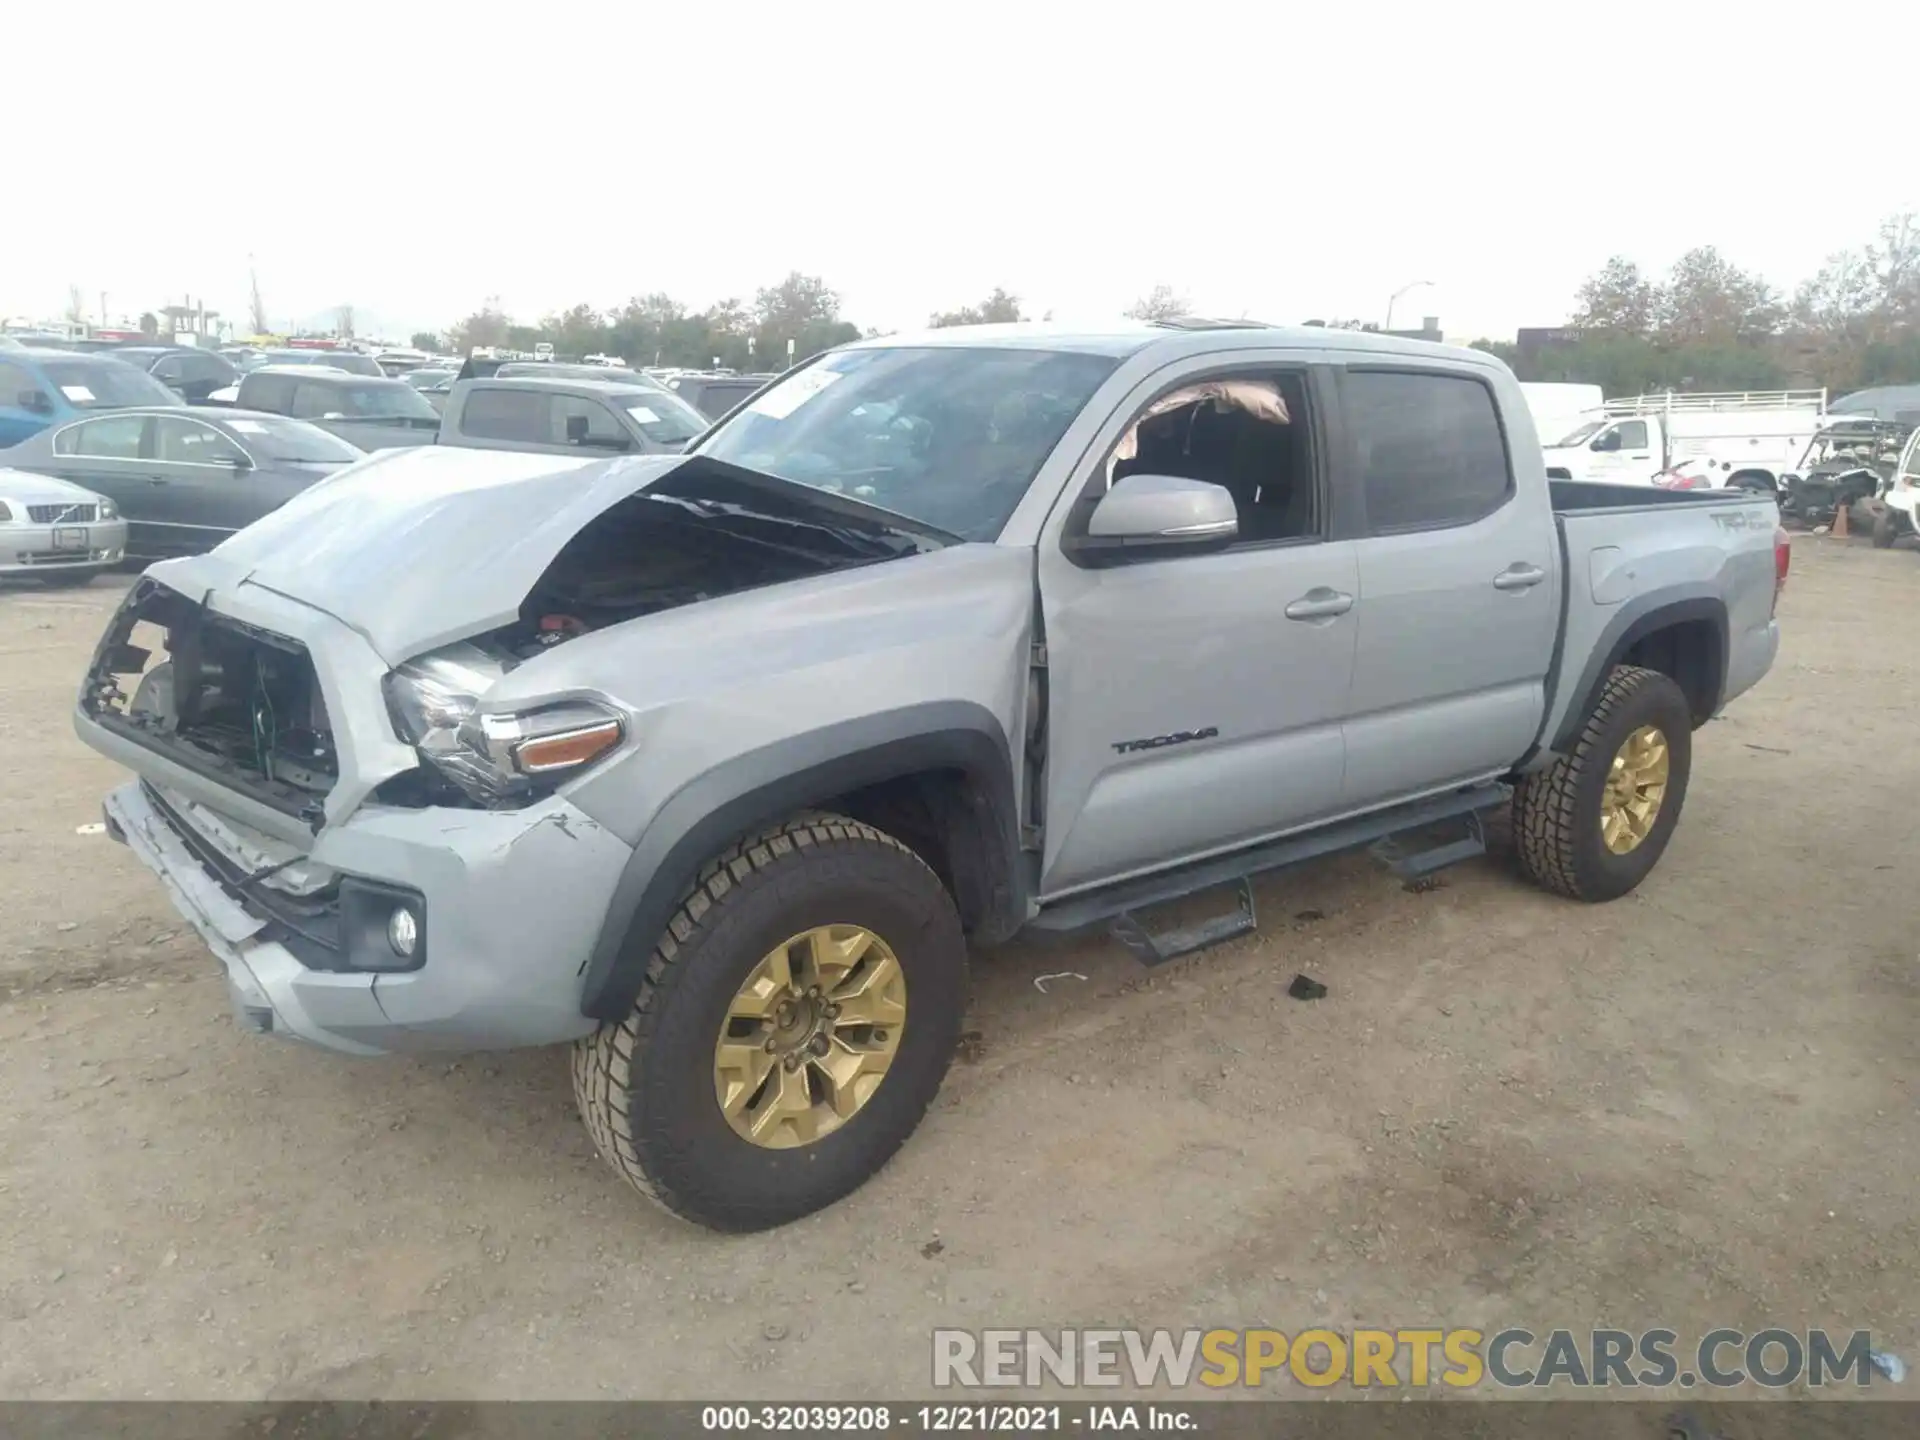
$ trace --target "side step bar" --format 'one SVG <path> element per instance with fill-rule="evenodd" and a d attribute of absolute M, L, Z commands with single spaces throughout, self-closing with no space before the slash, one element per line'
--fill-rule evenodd
<path fill-rule="evenodd" d="M 1251 878 L 1364 847 L 1403 880 L 1412 881 L 1486 852 L 1481 813 L 1506 803 L 1513 792 L 1507 783 L 1491 783 L 1379 812 L 1063 900 L 1040 910 L 1027 929 L 1055 935 L 1075 934 L 1106 922 L 1112 934 L 1144 964 L 1152 967 L 1254 931 L 1257 927 Z M 1238 884 L 1236 910 L 1192 927 L 1155 933 L 1145 925 L 1137 912 L 1227 884 Z M 1458 837 L 1420 848 L 1417 835 L 1446 824 Z"/>

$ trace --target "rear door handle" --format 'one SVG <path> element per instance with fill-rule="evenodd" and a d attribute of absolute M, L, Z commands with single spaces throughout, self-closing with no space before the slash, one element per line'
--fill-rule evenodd
<path fill-rule="evenodd" d="M 1546 578 L 1545 571 L 1538 567 L 1517 562 L 1494 578 L 1493 584 L 1496 589 L 1508 591 L 1527 589 L 1542 582 Z"/>
<path fill-rule="evenodd" d="M 152 486 L 165 486 L 170 483 L 167 477 L 151 475 L 146 477 L 147 483 Z"/>
<path fill-rule="evenodd" d="M 1284 608 L 1286 618 L 1294 620 L 1310 620 L 1335 617 L 1347 613 L 1355 603 L 1352 594 L 1335 591 L 1327 587 L 1316 587 Z"/>

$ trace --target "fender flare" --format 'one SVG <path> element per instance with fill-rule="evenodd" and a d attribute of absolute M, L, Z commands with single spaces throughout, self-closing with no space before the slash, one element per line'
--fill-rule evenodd
<path fill-rule="evenodd" d="M 1594 707 L 1610 673 L 1633 646 L 1648 635 L 1672 625 L 1705 620 L 1713 623 L 1719 643 L 1719 670 L 1717 690 L 1706 714 L 1717 713 L 1724 695 L 1730 651 L 1729 620 L 1724 599 L 1709 587 L 1702 584 L 1667 589 L 1623 603 L 1620 612 L 1613 616 L 1594 647 L 1574 689 L 1576 703 L 1568 709 L 1545 748 L 1563 754 L 1576 741 Z"/>
<path fill-rule="evenodd" d="M 599 1021 L 624 1020 L 638 997 L 654 946 L 703 865 L 740 837 L 800 810 L 854 790 L 930 771 L 961 771 L 976 801 L 994 876 L 986 902 L 994 916 L 989 929 L 1010 929 L 1025 917 L 1011 748 L 999 723 L 987 709 L 971 702 L 949 701 L 906 707 L 781 740 L 708 770 L 675 793 L 649 823 L 617 882 L 594 948 L 583 967 L 582 1014 Z"/>

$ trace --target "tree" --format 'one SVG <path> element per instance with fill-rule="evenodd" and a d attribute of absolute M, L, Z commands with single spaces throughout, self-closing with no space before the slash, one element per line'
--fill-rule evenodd
<path fill-rule="evenodd" d="M 250 256 L 250 295 L 249 314 L 253 335 L 265 335 L 270 333 L 269 323 L 257 279 L 257 272 L 253 269 Z"/>
<path fill-rule="evenodd" d="M 335 333 L 339 338 L 352 339 L 354 335 L 355 310 L 351 304 L 341 304 L 335 308 Z"/>
<path fill-rule="evenodd" d="M 929 320 L 930 327 L 935 328 L 995 323 L 1010 323 L 1023 321 L 1018 297 L 997 286 L 987 298 L 978 304 L 932 315 Z"/>
<path fill-rule="evenodd" d="M 1657 288 L 1644 277 L 1636 264 L 1621 255 L 1610 258 L 1600 271 L 1583 284 L 1577 296 L 1577 306 L 1571 321 L 1573 328 L 1584 330 L 1611 330 L 1636 335 L 1647 334 L 1652 328 L 1659 299 Z"/>
<path fill-rule="evenodd" d="M 602 352 L 608 344 L 608 327 L 604 319 L 590 304 L 581 303 L 560 314 L 546 317 L 540 327 L 548 340 L 554 345 L 556 354 L 574 358 Z"/>
<path fill-rule="evenodd" d="M 778 284 L 757 291 L 753 308 L 755 346 L 759 363 L 779 367 L 786 365 L 790 342 L 795 363 L 834 346 L 859 338 L 859 328 L 839 319 L 839 296 L 821 278 L 794 271 Z"/>
<path fill-rule="evenodd" d="M 1772 286 L 1727 261 L 1713 246 L 1703 246 L 1687 252 L 1676 262 L 1660 292 L 1656 312 L 1657 330 L 1669 344 L 1724 344 L 1745 338 L 1774 334 L 1784 314 Z"/>
<path fill-rule="evenodd" d="M 506 345 L 511 322 L 504 312 L 489 303 L 450 329 L 448 337 L 455 353 L 466 354 L 477 348 L 492 348 Z"/>
<path fill-rule="evenodd" d="M 87 319 L 83 295 L 78 285 L 70 285 L 69 290 L 68 302 L 64 318 L 71 324 L 77 326 L 84 326 Z"/>
<path fill-rule="evenodd" d="M 1162 284 L 1155 287 L 1123 313 L 1129 318 L 1148 322 L 1172 320 L 1184 317 L 1191 313 L 1189 301 L 1185 296 L 1177 295 L 1170 286 Z"/>
<path fill-rule="evenodd" d="M 432 332 L 414 332 L 410 338 L 410 346 L 414 349 L 431 352 L 440 350 L 442 346 L 442 337 Z"/>
<path fill-rule="evenodd" d="M 157 316 L 149 311 L 141 314 L 138 319 L 138 327 L 144 337 L 151 338 L 157 337 L 159 330 L 159 322 Z"/>

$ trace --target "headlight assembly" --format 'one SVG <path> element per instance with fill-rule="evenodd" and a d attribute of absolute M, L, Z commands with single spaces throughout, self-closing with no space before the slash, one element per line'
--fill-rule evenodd
<path fill-rule="evenodd" d="M 616 749 L 624 737 L 624 720 L 612 708 L 586 700 L 568 700 L 508 713 L 481 713 L 479 700 L 500 672 L 445 655 L 425 657 L 402 666 L 386 676 L 386 702 L 398 733 L 416 748 L 425 761 L 477 803 L 492 808 L 514 808 L 545 795 Z"/>

